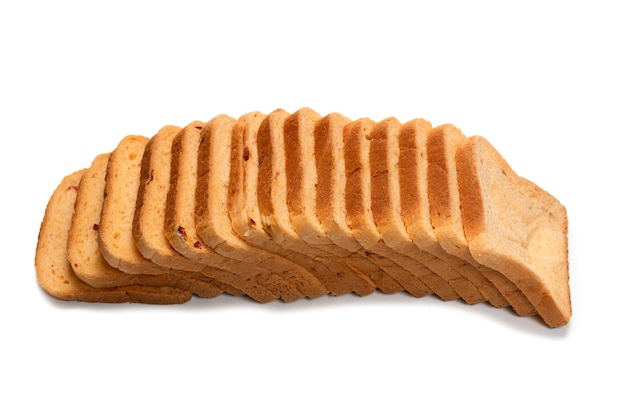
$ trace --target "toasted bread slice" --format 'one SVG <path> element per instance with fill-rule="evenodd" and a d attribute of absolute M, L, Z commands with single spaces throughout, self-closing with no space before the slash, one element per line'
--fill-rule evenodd
<path fill-rule="evenodd" d="M 129 302 L 159 304 L 177 304 L 187 302 L 192 296 L 191 292 L 173 287 L 157 287 L 132 285 L 128 286 L 97 288 L 88 285 L 76 276 L 67 257 L 67 241 L 80 181 L 86 170 L 81 170 L 64 177 L 52 195 L 46 209 L 39 233 L 35 259 L 35 265 L 39 284 L 47 292 L 58 299 L 75 301 L 117 303 Z"/>
<path fill-rule="evenodd" d="M 175 138 L 172 147 L 172 169 L 165 216 L 165 234 L 173 248 L 188 259 L 205 265 L 204 273 L 230 287 L 229 293 L 234 294 L 238 291 L 260 302 L 267 302 L 277 299 L 275 295 L 257 283 L 242 267 L 240 261 L 218 254 L 209 246 L 203 243 L 197 231 L 195 219 L 198 158 L 199 147 L 201 140 L 200 132 L 206 124 L 199 122 L 193 122 L 186 126 L 179 136 Z"/>
<path fill-rule="evenodd" d="M 339 266 L 344 266 L 341 277 L 354 293 L 363 296 L 371 293 L 377 289 L 369 276 L 367 271 L 363 272 L 350 259 L 351 253 L 344 248 L 338 246 L 329 238 L 316 213 L 316 208 L 318 179 L 316 162 L 315 127 L 321 116 L 309 108 L 302 108 L 287 118 L 284 127 L 285 168 L 286 182 L 286 200 L 293 229 L 307 247 L 303 250 L 309 253 L 308 248 L 315 249 L 322 258 Z"/>
<path fill-rule="evenodd" d="M 480 263 L 502 273 L 516 285 L 535 308 L 542 319 L 550 327 L 562 326 L 568 323 L 572 314 L 569 284 L 568 261 L 568 224 L 566 210 L 557 199 L 531 182 L 517 175 L 505 160 L 488 141 L 480 137 L 473 137 L 462 142 L 456 155 L 463 225 L 472 256 Z"/>
<path fill-rule="evenodd" d="M 395 271 L 393 266 L 387 268 L 389 263 L 376 254 L 368 253 L 354 237 L 346 221 L 346 208 L 345 195 L 346 179 L 343 134 L 344 127 L 352 121 L 337 113 L 332 113 L 318 120 L 314 130 L 315 150 L 315 160 L 317 175 L 316 197 L 315 201 L 316 213 L 324 234 L 336 245 L 345 250 L 345 259 L 353 268 L 366 274 L 380 291 L 389 294 L 405 290 L 394 278 Z"/>
<path fill-rule="evenodd" d="M 234 233 L 228 211 L 228 203 L 230 180 L 230 170 L 232 131 L 236 121 L 228 115 L 219 115 L 211 120 L 203 129 L 198 154 L 198 182 L 196 190 L 196 228 L 202 241 L 217 253 L 241 262 L 240 266 L 244 274 L 255 278 L 258 283 L 284 301 L 292 301 L 303 297 L 292 281 L 280 274 L 284 269 L 284 264 L 280 266 L 280 258 L 251 246 Z"/>
<path fill-rule="evenodd" d="M 440 244 L 448 253 L 464 260 L 479 270 L 494 285 L 519 316 L 528 316 L 536 314 L 536 310 L 524 295 L 512 282 L 499 272 L 481 264 L 472 256 L 464 233 L 458 185 L 458 178 L 455 159 L 457 147 L 465 138 L 461 131 L 452 125 L 446 124 L 433 129 L 429 134 L 427 142 L 428 174 L 428 194 L 430 203 L 431 221 Z"/>
<path fill-rule="evenodd" d="M 231 146 L 229 194 L 228 199 L 228 211 L 230 216 L 233 232 L 248 245 L 251 245 L 243 235 L 247 233 L 250 221 L 249 212 L 249 206 L 254 206 L 258 214 L 258 204 L 256 200 L 256 186 L 258 170 L 256 154 L 256 136 L 260 125 L 265 115 L 259 112 L 250 112 L 240 117 L 233 126 Z M 296 287 L 306 297 L 315 298 L 328 293 L 316 276 L 292 260 L 261 247 L 257 250 L 265 259 L 263 263 L 270 262 L 268 269 L 284 277 Z"/>
<path fill-rule="evenodd" d="M 424 251 L 435 256 L 455 269 L 459 276 L 468 279 L 487 301 L 494 306 L 500 308 L 510 305 L 493 285 L 476 269 L 465 261 L 446 252 L 441 246 L 435 234 L 430 218 L 430 210 L 428 196 L 427 174 L 428 164 L 426 148 L 427 137 L 432 127 L 430 123 L 421 119 L 415 119 L 403 124 L 399 134 L 399 157 L 398 161 L 399 173 L 400 202 L 402 218 L 409 236 L 414 243 Z M 459 280 L 451 278 L 450 280 L 461 296 L 463 292 L 458 284 Z"/>
<path fill-rule="evenodd" d="M 259 165 L 258 172 L 257 192 L 260 220 L 250 231 L 248 235 L 249 239 L 262 241 L 264 237 L 260 234 L 262 230 L 265 234 L 266 247 L 281 254 L 289 257 L 316 275 L 331 295 L 340 295 L 352 292 L 354 287 L 344 279 L 344 275 L 355 275 L 345 263 L 336 261 L 328 257 L 328 253 L 320 249 L 313 247 L 301 239 L 292 225 L 287 200 L 287 188 L 285 136 L 285 124 L 290 114 L 282 109 L 278 109 L 267 115 L 259 128 L 257 139 L 257 148 Z"/>
<path fill-rule="evenodd" d="M 421 264 L 410 258 L 396 252 L 386 245 L 376 227 L 372 212 L 372 203 L 370 159 L 370 135 L 376 124 L 373 120 L 363 118 L 350 123 L 344 130 L 344 147 L 346 178 L 346 187 L 345 191 L 347 223 L 356 239 L 367 251 L 386 259 L 400 267 L 396 269 L 394 277 L 409 294 L 418 297 L 433 294 L 433 291 L 419 278 L 432 273 Z"/>

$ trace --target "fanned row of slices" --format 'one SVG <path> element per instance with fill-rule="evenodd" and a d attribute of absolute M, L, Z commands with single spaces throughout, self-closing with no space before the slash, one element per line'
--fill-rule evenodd
<path fill-rule="evenodd" d="M 222 114 L 206 122 L 195 121 L 183 128 L 166 125 L 154 137 L 126 136 L 111 153 L 97 156 L 90 167 L 67 176 L 55 191 L 46 210 L 37 245 L 36 268 L 40 285 L 59 299 L 106 302 L 182 303 L 196 296 L 245 295 L 259 302 L 286 301 L 332 295 L 406 292 L 418 298 L 430 294 L 446 301 L 460 299 L 469 304 L 488 303 L 498 308 L 511 307 L 520 316 L 538 315 L 550 328 L 565 325 L 571 317 L 566 211 L 559 201 L 527 179 L 520 178 L 486 140 L 478 136 L 467 138 L 451 124 L 434 127 L 420 118 L 403 123 L 392 117 L 379 122 L 365 118 L 353 121 L 335 112 L 323 117 L 307 107 L 292 114 L 280 109 L 266 115 L 255 111 L 236 119 Z"/>

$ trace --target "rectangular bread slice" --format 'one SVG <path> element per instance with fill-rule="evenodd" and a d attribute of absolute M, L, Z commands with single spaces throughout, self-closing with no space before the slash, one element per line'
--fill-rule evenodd
<path fill-rule="evenodd" d="M 72 220 L 67 239 L 67 257 L 76 276 L 91 286 L 100 288 L 107 287 L 132 285 L 173 286 L 186 290 L 203 297 L 215 297 L 223 292 L 210 282 L 188 274 L 177 275 L 174 270 L 169 273 L 154 275 L 131 274 L 123 272 L 109 265 L 100 251 L 98 243 L 98 234 L 101 211 L 104 199 L 105 179 L 109 154 L 101 154 L 95 158 L 81 179 L 77 193 Z"/>
<path fill-rule="evenodd" d="M 121 303 L 129 302 L 159 304 L 179 304 L 191 300 L 192 294 L 188 291 L 172 287 L 157 287 L 132 285 L 118 287 L 96 288 L 88 285 L 76 276 L 67 258 L 67 245 L 68 234 L 72 220 L 76 197 L 81 179 L 86 170 L 79 170 L 63 178 L 53 193 L 47 205 L 39 233 L 35 258 L 35 265 L 38 282 L 43 289 L 52 296 L 62 300 L 90 302 Z"/>
<path fill-rule="evenodd" d="M 253 276 L 249 276 L 239 261 L 216 253 L 212 248 L 203 243 L 196 229 L 196 223 L 195 219 L 198 158 L 198 153 L 201 140 L 200 134 L 206 123 L 197 122 L 187 125 L 175 139 L 172 146 L 172 167 L 170 185 L 167 201 L 165 220 L 165 234 L 173 248 L 185 257 L 194 262 L 204 264 L 203 273 L 217 280 L 230 287 L 227 293 L 234 294 L 238 291 L 259 302 L 268 302 L 276 299 L 276 296 L 257 283 Z"/>
<path fill-rule="evenodd" d="M 399 158 L 399 133 L 401 125 L 397 119 L 392 117 L 377 123 L 370 135 L 370 149 L 369 158 L 371 174 L 372 213 L 377 229 L 384 241 L 391 249 L 412 259 L 424 265 L 429 271 L 419 278 L 442 300 L 454 300 L 460 297 L 469 304 L 481 303 L 484 299 L 474 286 L 444 263 L 415 245 L 408 235 L 400 213 Z"/>
<path fill-rule="evenodd" d="M 337 246 L 347 251 L 346 262 L 356 269 L 366 274 L 381 292 L 389 294 L 405 290 L 394 278 L 395 268 L 376 254 L 368 253 L 354 237 L 346 222 L 346 209 L 345 196 L 346 178 L 344 152 L 343 129 L 352 121 L 339 113 L 332 113 L 318 120 L 314 132 L 315 148 L 314 152 L 317 175 L 316 198 L 316 213 L 324 233 Z"/>
<path fill-rule="evenodd" d="M 142 255 L 137 246 L 132 233 L 132 228 L 139 185 L 142 157 L 146 146 L 149 140 L 146 136 L 130 135 L 123 138 L 110 156 L 107 168 L 106 178 L 105 193 L 99 230 L 99 243 L 103 256 L 110 265 L 125 272 L 133 274 L 162 274 L 170 270 L 154 263 Z"/>
<path fill-rule="evenodd" d="M 430 295 L 434 292 L 419 277 L 431 273 L 420 264 L 409 258 L 394 251 L 386 245 L 376 227 L 372 212 L 372 203 L 370 157 L 370 135 L 376 123 L 370 119 L 362 118 L 348 124 L 344 130 L 344 153 L 346 176 L 345 201 L 347 223 L 351 230 L 353 235 L 365 250 L 390 261 L 390 267 L 394 262 L 398 267 L 395 272 L 394 277 L 409 294 L 418 297 Z"/>
<path fill-rule="evenodd" d="M 480 137 L 471 137 L 460 145 L 456 156 L 464 231 L 473 257 L 479 262 L 503 274 L 513 282 L 529 300 L 545 323 L 552 328 L 568 324 L 572 314 L 569 284 L 568 261 L 568 224 L 566 210 L 557 199 L 531 182 L 517 175 L 505 160 L 488 141 Z"/>
<path fill-rule="evenodd" d="M 489 303 L 498 308 L 509 306 L 508 302 L 493 285 L 475 268 L 465 261 L 446 252 L 437 239 L 430 218 L 430 207 L 428 197 L 428 189 L 427 178 L 428 162 L 426 148 L 427 137 L 432 127 L 430 123 L 421 119 L 414 119 L 402 125 L 399 135 L 399 157 L 398 161 L 401 215 L 409 236 L 418 247 L 440 259 L 455 269 L 461 277 L 467 278 L 478 290 Z"/>
<path fill-rule="evenodd" d="M 366 272 L 360 271 L 354 263 L 350 263 L 350 252 L 343 248 L 336 245 L 328 236 L 317 216 L 316 209 L 318 179 L 316 162 L 315 127 L 321 116 L 309 108 L 302 108 L 291 115 L 285 120 L 284 132 L 286 190 L 286 201 L 293 229 L 300 238 L 307 248 L 317 249 L 323 259 L 343 267 L 342 278 L 355 294 L 362 296 L 370 294 L 376 290 L 376 286 Z M 302 249 L 308 253 L 309 250 Z"/>
<path fill-rule="evenodd" d="M 240 266 L 247 276 L 255 277 L 255 281 L 284 301 L 292 301 L 304 297 L 291 281 L 280 275 L 284 268 L 279 265 L 280 258 L 251 246 L 234 233 L 228 211 L 228 204 L 230 181 L 230 168 L 232 132 L 236 120 L 226 115 L 219 115 L 208 122 L 201 132 L 201 140 L 198 152 L 198 181 L 196 191 L 196 228 L 202 241 L 217 253 L 241 262 Z"/>
<path fill-rule="evenodd" d="M 458 184 L 459 177 L 457 173 L 455 159 L 458 146 L 465 138 L 461 131 L 452 125 L 446 124 L 433 129 L 429 134 L 427 142 L 428 174 L 428 194 L 430 203 L 431 221 L 434 227 L 436 235 L 441 245 L 448 253 L 464 260 L 472 265 L 477 269 L 494 285 L 519 316 L 536 315 L 536 310 L 524 295 L 512 282 L 499 272 L 481 264 L 472 256 L 464 233 Z"/>
<path fill-rule="evenodd" d="M 261 246 L 257 247 L 248 242 L 245 236 L 249 231 L 249 225 L 253 218 L 259 219 L 258 212 L 258 204 L 256 200 L 256 189 L 258 170 L 256 154 L 256 138 L 259 127 L 263 120 L 265 115 L 259 112 L 249 112 L 238 119 L 233 126 L 231 143 L 228 209 L 232 229 L 234 234 L 258 251 L 270 264 L 269 269 L 283 277 L 295 286 L 298 291 L 308 298 L 314 298 L 329 293 L 316 276 L 301 266 L 291 257 L 284 257 L 277 253 L 269 251 Z M 247 216 L 251 211 L 255 211 L 255 215 Z"/>
<path fill-rule="evenodd" d="M 234 128 L 233 140 L 243 140 L 242 151 L 237 151 L 237 145 L 233 144 L 233 153 L 231 153 L 231 181 L 233 185 L 231 191 L 242 190 L 243 193 L 237 193 L 236 197 L 232 196 L 229 200 L 228 209 L 233 229 L 241 239 L 253 246 L 281 256 L 292 261 L 300 267 L 307 271 L 315 280 L 296 282 L 299 290 L 309 298 L 315 298 L 329 293 L 320 274 L 328 276 L 333 275 L 325 265 L 305 255 L 286 249 L 273 239 L 272 235 L 267 232 L 269 228 L 265 225 L 261 214 L 259 194 L 259 168 L 261 164 L 258 143 L 259 136 L 267 134 L 268 121 L 280 114 L 276 112 L 268 116 L 261 113 L 250 119 L 248 124 L 244 124 L 244 131 L 241 137 Z M 237 189 L 236 184 L 242 184 L 241 188 Z"/>
<path fill-rule="evenodd" d="M 279 251 L 282 255 L 295 254 L 294 260 L 300 260 L 304 259 L 309 270 L 314 273 L 331 294 L 336 296 L 352 292 L 353 288 L 343 277 L 348 274 L 354 274 L 345 263 L 337 262 L 329 258 L 327 252 L 311 246 L 302 240 L 293 227 L 287 202 L 287 188 L 285 136 L 285 124 L 290 114 L 282 109 L 278 109 L 267 115 L 259 128 L 257 140 L 257 147 L 259 167 L 258 172 L 257 193 L 260 221 L 250 232 L 249 238 L 263 240 L 258 228 L 265 232 L 267 244 L 274 243 L 283 250 L 273 247 L 271 251 Z"/>

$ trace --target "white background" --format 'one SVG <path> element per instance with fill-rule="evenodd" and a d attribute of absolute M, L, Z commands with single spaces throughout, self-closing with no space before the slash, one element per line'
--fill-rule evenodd
<path fill-rule="evenodd" d="M 2 270 L 0 317 L 0 416 L 222 416 L 511 416 L 624 416 L 623 381 L 626 371 L 623 304 L 626 279 L 621 262 L 624 254 L 623 157 L 626 82 L 624 13 L 617 2 L 428 2 L 366 1 L 350 3 L 337 1 L 303 2 L 220 2 L 217 6 L 178 2 L 2 2 L 0 6 L 0 79 Z M 516 171 L 555 195 L 567 207 L 570 221 L 570 274 L 574 315 L 568 327 L 551 330 L 532 318 L 518 318 L 508 310 L 399 295 L 348 296 L 263 305 L 232 297 L 193 301 L 183 306 L 96 305 L 55 301 L 38 287 L 33 264 L 38 230 L 48 198 L 63 176 L 88 165 L 98 153 L 111 151 L 125 134 L 153 135 L 164 124 L 180 125 L 226 113 L 236 117 L 253 110 L 268 112 L 280 107 L 292 112 L 305 105 L 323 114 L 336 111 L 352 118 L 395 116 L 402 121 L 422 116 L 436 125 L 451 121 L 469 135 L 480 134 L 489 139 Z"/>

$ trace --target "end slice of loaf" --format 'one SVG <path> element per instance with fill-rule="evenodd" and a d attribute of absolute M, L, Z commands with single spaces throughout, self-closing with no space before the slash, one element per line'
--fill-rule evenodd
<path fill-rule="evenodd" d="M 80 170 L 63 178 L 53 193 L 47 206 L 41 226 L 36 250 L 35 263 L 38 281 L 41 287 L 52 296 L 64 300 L 91 302 L 122 303 L 129 302 L 159 304 L 177 304 L 187 302 L 192 296 L 191 292 L 171 287 L 129 286 L 102 288 L 95 288 L 86 284 L 75 275 L 67 257 L 67 239 L 72 220 L 75 202 L 80 180 L 86 170 Z"/>
<path fill-rule="evenodd" d="M 447 123 L 434 129 L 429 134 L 427 142 L 428 174 L 428 194 L 430 203 L 431 221 L 434 227 L 436 235 L 441 245 L 448 253 L 464 260 L 469 263 L 485 276 L 485 280 L 490 281 L 508 302 L 518 315 L 523 316 L 536 315 L 536 310 L 528 300 L 511 281 L 499 272 L 479 263 L 472 255 L 465 236 L 461 211 L 461 205 L 459 191 L 459 178 L 456 167 L 456 154 L 459 144 L 466 138 L 459 129 Z"/>
<path fill-rule="evenodd" d="M 459 175 L 459 184 L 464 231 L 473 257 L 479 262 L 502 273 L 518 287 L 533 305 L 542 319 L 550 327 L 562 326 L 568 323 L 572 314 L 569 285 L 567 236 L 568 226 L 566 210 L 557 199 L 531 182 L 517 175 L 505 160 L 488 141 L 480 137 L 472 137 L 460 146 L 456 159 Z"/>

